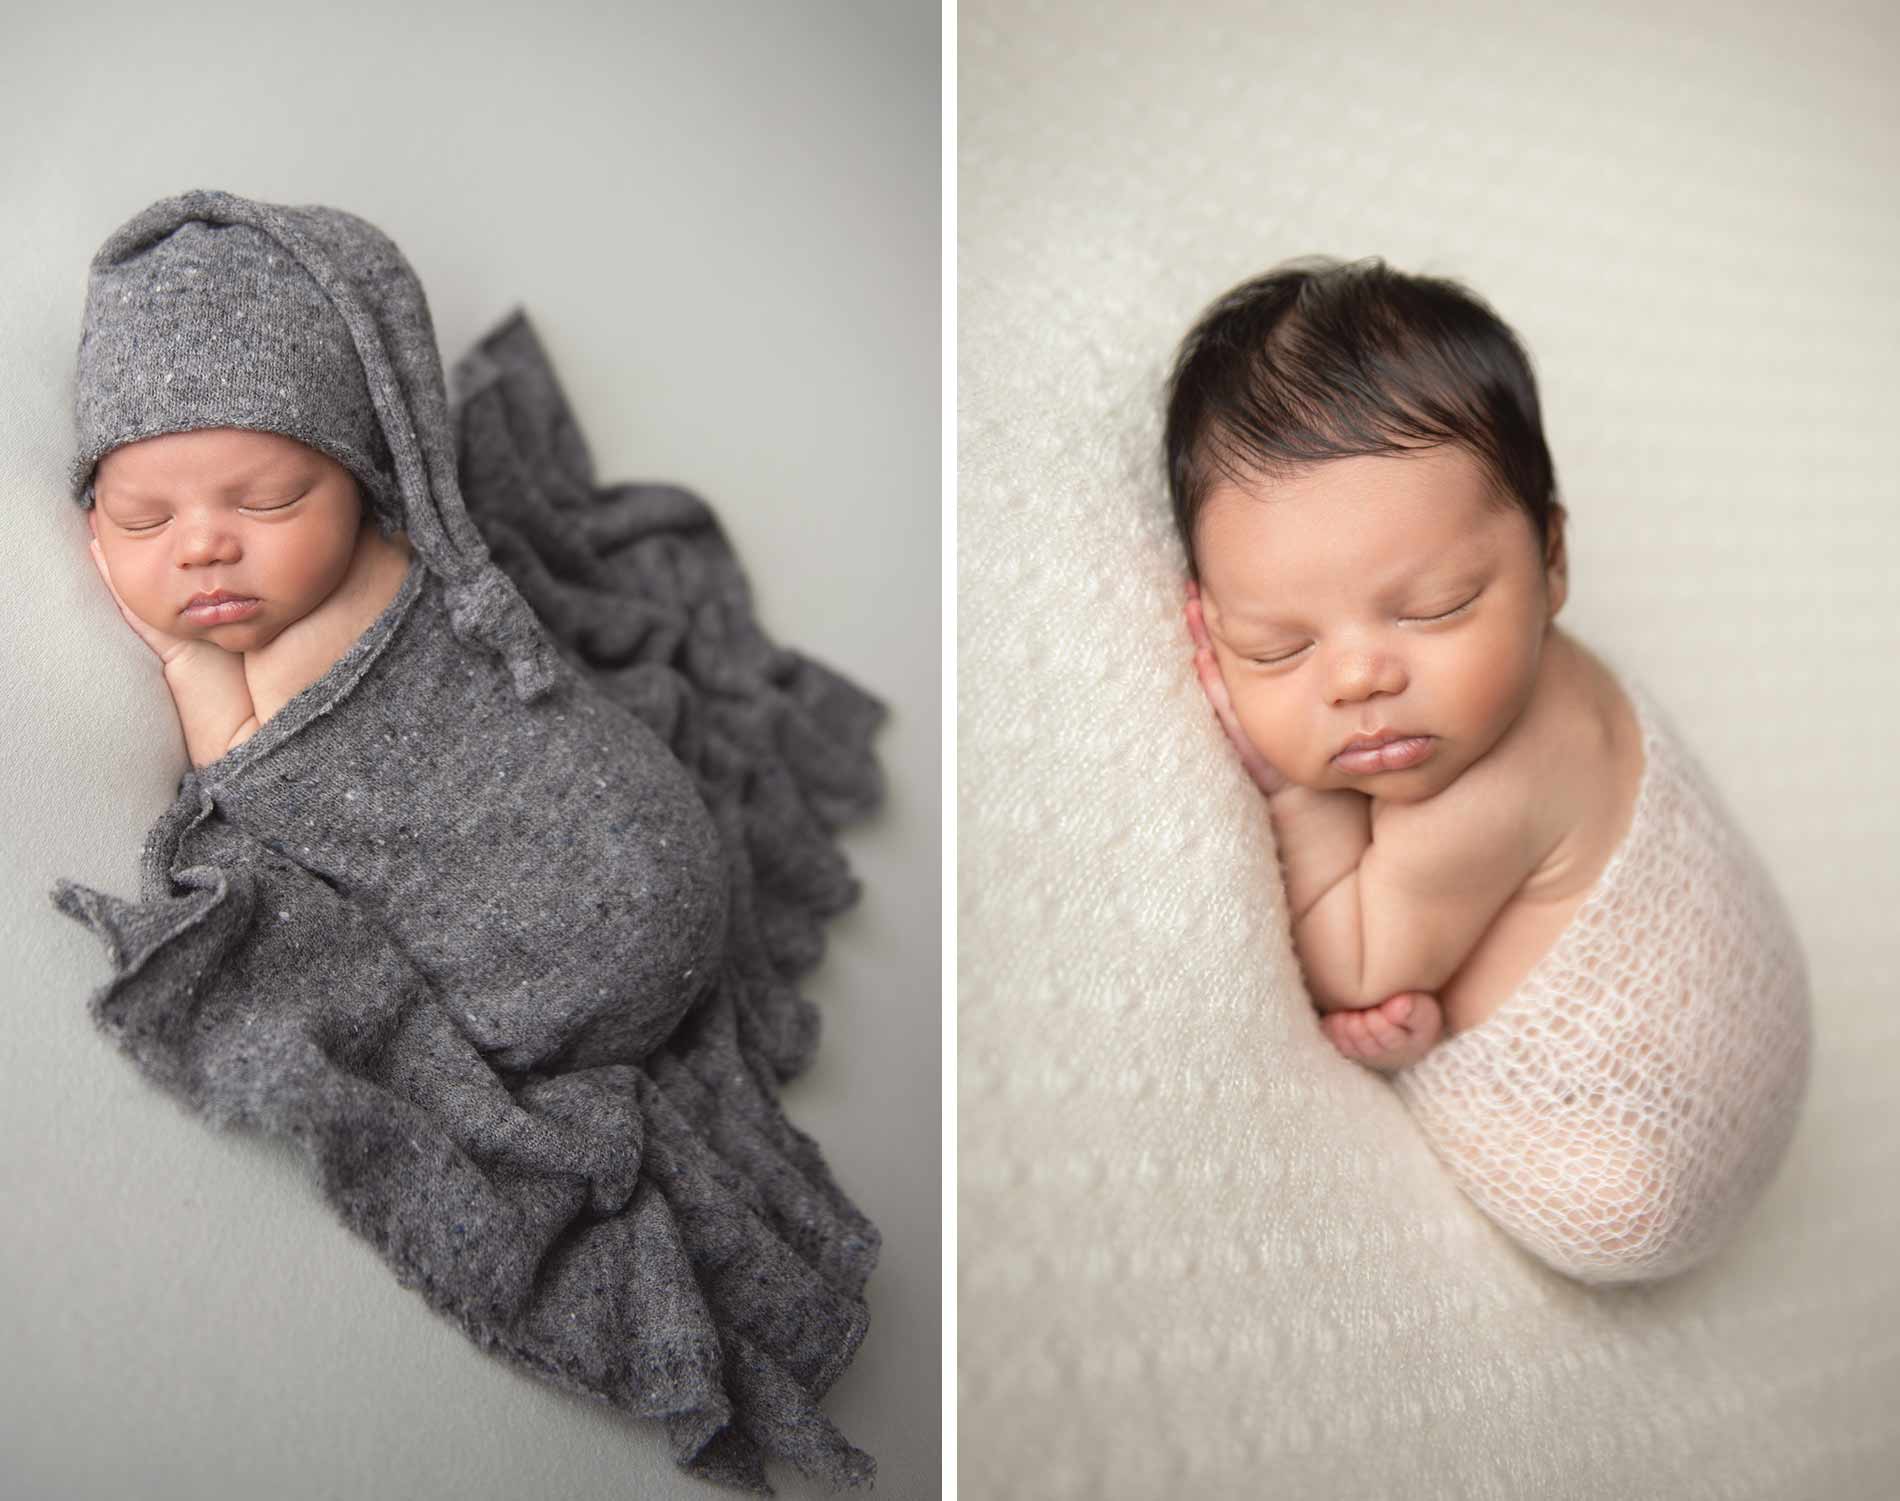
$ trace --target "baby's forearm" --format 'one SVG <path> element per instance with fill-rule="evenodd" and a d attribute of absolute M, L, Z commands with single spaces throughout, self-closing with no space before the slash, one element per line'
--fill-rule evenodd
<path fill-rule="evenodd" d="M 187 650 L 165 663 L 163 671 L 183 728 L 188 754 L 194 767 L 201 767 L 224 756 L 230 748 L 256 730 L 258 723 L 241 655 L 204 643 L 201 650 Z"/>
<path fill-rule="evenodd" d="M 1352 789 L 1319 790 L 1290 785 L 1268 799 L 1286 887 L 1296 953 L 1316 1002 L 1323 1008 L 1339 1005 L 1355 984 L 1363 956 L 1356 921 L 1342 924 L 1337 906 L 1316 912 L 1324 898 L 1357 870 L 1371 842 L 1370 796 Z"/>
<path fill-rule="evenodd" d="M 1289 784 L 1268 800 L 1292 918 L 1296 926 L 1328 890 L 1357 868 L 1371 842 L 1370 796 L 1352 789 L 1318 790 Z"/>

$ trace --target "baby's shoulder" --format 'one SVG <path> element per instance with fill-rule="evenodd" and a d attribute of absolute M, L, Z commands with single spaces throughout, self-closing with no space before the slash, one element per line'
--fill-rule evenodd
<path fill-rule="evenodd" d="M 401 592 L 412 568 L 421 569 L 404 539 L 400 546 L 378 538 L 376 546 L 361 548 L 343 584 L 313 610 L 284 629 L 267 647 L 245 654 L 244 671 L 258 722 L 268 721 L 303 690 L 323 678 L 388 611 Z M 374 527 L 364 529 L 373 537 Z"/>
<path fill-rule="evenodd" d="M 1526 711 L 1492 751 L 1468 768 L 1455 782 L 1424 803 L 1382 809 L 1377 829 L 1379 842 L 1472 845 L 1525 851 L 1532 868 L 1519 893 L 1531 899 L 1554 899 L 1588 887 L 1604 864 L 1634 802 L 1642 766 L 1640 729 L 1626 692 L 1603 663 L 1572 638 L 1553 633 L 1544 670 Z"/>
<path fill-rule="evenodd" d="M 1521 891 L 1530 900 L 1557 901 L 1586 893 L 1599 877 L 1631 819 L 1645 766 L 1641 725 L 1627 690 L 1604 663 L 1574 638 L 1553 633 L 1554 648 L 1561 656 L 1522 741 L 1497 769 L 1499 793 L 1521 806 L 1543 856 Z"/>

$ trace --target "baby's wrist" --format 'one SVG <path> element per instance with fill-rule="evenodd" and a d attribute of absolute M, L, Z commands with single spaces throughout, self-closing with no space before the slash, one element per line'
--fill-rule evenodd
<path fill-rule="evenodd" d="M 210 643 L 191 642 L 203 650 L 180 652 L 166 662 L 163 673 L 179 717 L 192 765 L 204 766 L 224 755 L 243 731 L 255 728 L 255 711 L 241 655 L 223 650 Z"/>
<path fill-rule="evenodd" d="M 1366 799 L 1368 795 L 1351 788 L 1327 789 L 1310 787 L 1297 783 L 1289 782 L 1268 796 L 1269 805 L 1275 814 L 1290 819 L 1300 819 L 1323 809 L 1348 805 L 1352 799 Z"/>

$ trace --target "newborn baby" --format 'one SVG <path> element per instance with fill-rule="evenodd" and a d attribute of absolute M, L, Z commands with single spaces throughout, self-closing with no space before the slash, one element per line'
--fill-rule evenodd
<path fill-rule="evenodd" d="M 1213 306 L 1184 343 L 1172 380 L 1166 442 L 1176 519 L 1191 564 L 1186 613 L 1205 695 L 1271 809 L 1296 953 L 1326 1034 L 1341 1054 L 1396 1077 L 1402 1095 L 1468 1194 L 1505 1229 L 1561 1270 L 1594 1281 L 1666 1275 L 1708 1254 L 1761 1189 L 1786 1146 L 1805 1085 L 1809 1028 L 1805 961 L 1772 881 L 1657 708 L 1554 622 L 1568 593 L 1564 525 L 1529 363 L 1508 327 L 1457 285 L 1370 265 L 1294 264 L 1239 287 Z"/>
<path fill-rule="evenodd" d="M 351 471 L 314 448 L 273 432 L 212 427 L 150 437 L 112 449 L 98 464 L 89 519 L 92 555 L 126 622 L 159 658 L 177 709 L 189 758 L 199 768 L 221 758 L 331 667 L 395 598 L 414 553 L 403 533 L 387 536 L 374 524 Z"/>
<path fill-rule="evenodd" d="M 1259 757 L 1285 864 L 1296 947 L 1327 1034 L 1345 1055 L 1388 1072 L 1418 1061 L 1439 1037 L 1481 1024 L 1513 991 L 1579 908 L 1629 824 L 1642 769 L 1641 734 L 1629 702 L 1610 671 L 1553 623 L 1566 595 L 1561 508 L 1553 508 L 1547 548 L 1524 510 L 1495 508 L 1483 466 L 1466 448 L 1450 443 L 1411 455 L 1367 455 L 1324 462 L 1265 491 L 1217 478 L 1202 503 L 1196 531 L 1201 580 L 1189 607 L 1206 689 L 1240 744 Z M 1311 620 L 1337 623 L 1318 662 Z"/>
<path fill-rule="evenodd" d="M 214 1124 L 266 1131 L 300 1148 L 337 1216 L 482 1349 L 572 1393 L 665 1424 L 674 1460 L 699 1478 L 763 1494 L 768 1456 L 836 1486 L 865 1484 L 875 1468 L 818 1407 L 869 1327 L 863 1294 L 881 1239 L 776 1100 L 816 1047 L 817 1014 L 795 984 L 819 959 L 825 920 L 857 895 L 832 832 L 879 798 L 869 740 L 882 706 L 841 677 L 762 636 L 737 563 L 704 503 L 670 485 L 596 485 L 586 446 L 532 329 L 517 312 L 459 362 L 451 409 L 423 289 L 393 242 L 355 215 L 201 190 L 156 202 L 119 229 L 93 259 L 75 386 L 74 500 L 87 507 L 93 557 L 127 623 L 162 661 L 192 766 L 144 844 L 139 902 L 60 881 L 54 903 L 103 939 L 114 973 L 92 998 L 93 1019 L 157 1083 Z"/>

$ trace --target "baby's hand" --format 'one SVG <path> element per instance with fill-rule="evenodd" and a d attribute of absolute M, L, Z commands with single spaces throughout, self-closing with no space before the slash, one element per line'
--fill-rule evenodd
<path fill-rule="evenodd" d="M 1322 1030 L 1342 1056 L 1381 1073 L 1396 1073 L 1423 1058 L 1440 1040 L 1443 1030 L 1443 1011 L 1435 994 L 1414 991 L 1395 994 L 1377 1005 L 1362 1009 L 1331 1012 L 1321 1018 Z"/>
<path fill-rule="evenodd" d="M 93 560 L 126 622 L 164 664 L 169 665 L 189 650 L 207 647 L 218 650 L 214 643 L 172 635 L 155 629 L 131 611 L 117 593 L 96 535 L 89 543 Z"/>
<path fill-rule="evenodd" d="M 1189 580 L 1184 611 L 1195 648 L 1195 666 L 1203 691 L 1246 770 L 1263 793 L 1270 797 L 1291 784 L 1287 778 L 1263 758 L 1253 746 L 1239 725 L 1215 657 L 1202 614 L 1197 582 Z"/>

